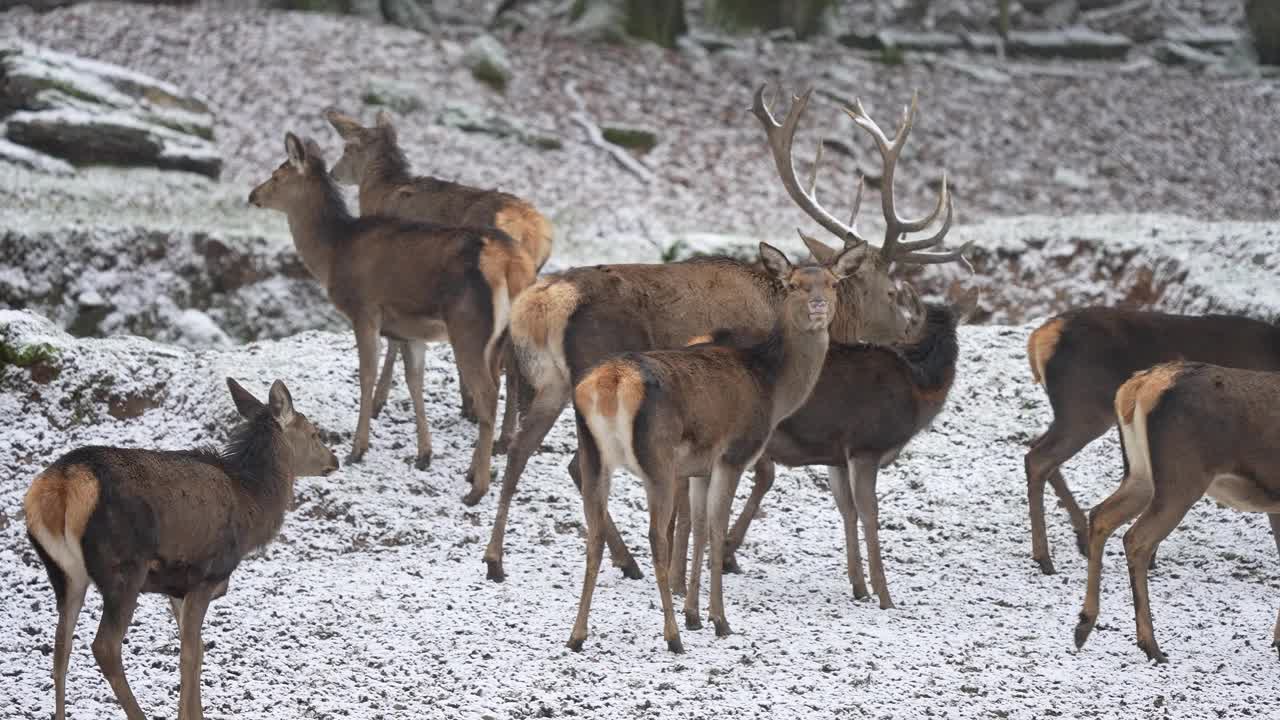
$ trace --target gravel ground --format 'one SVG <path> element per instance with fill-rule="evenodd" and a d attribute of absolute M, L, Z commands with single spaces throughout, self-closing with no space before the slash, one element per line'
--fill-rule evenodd
<path fill-rule="evenodd" d="M 887 66 L 828 41 L 801 45 L 745 37 L 734 50 L 712 54 L 666 51 L 650 46 L 588 46 L 538 30 L 504 38 L 516 73 L 505 97 L 478 84 L 461 65 L 462 48 L 476 31 L 451 26 L 429 35 L 323 15 L 90 4 L 42 15 L 14 14 L 7 31 L 51 47 L 129 66 L 208 96 L 217 114 L 217 143 L 227 161 L 223 182 L 245 192 L 283 159 L 281 139 L 286 128 L 310 135 L 335 154 L 340 143 L 319 115 L 331 103 L 371 117 L 358 101 L 371 77 L 392 77 L 414 86 L 427 107 L 400 119 L 401 138 L 418 170 L 483 186 L 495 186 L 527 196 L 555 218 L 562 236 L 639 237 L 661 248 L 680 232 L 707 231 L 766 236 L 790 232 L 803 219 L 786 197 L 765 154 L 760 127 L 747 111 L 753 89 L 767 80 L 793 91 L 812 84 L 829 95 L 816 96 L 798 142 L 802 169 L 819 137 L 841 141 L 851 155 L 829 151 L 823 196 L 843 215 L 858 166 L 878 173 L 869 141 L 839 111 L 837 101 L 861 96 L 875 119 L 889 127 L 914 88 L 920 91 L 921 112 L 898 177 L 905 209 L 928 208 L 937 178 L 946 166 L 956 191 L 959 221 L 1030 213 L 1169 212 L 1196 218 L 1273 219 L 1279 202 L 1280 142 L 1272 120 L 1280 114 L 1280 87 L 1272 80 L 1200 76 L 1189 70 L 1134 63 L 1007 63 L 974 57 L 961 69 L 948 59 L 910 58 L 904 66 Z M 658 177 L 647 185 L 590 144 L 568 115 L 577 109 L 564 87 L 573 81 L 596 121 L 646 122 L 660 130 L 660 144 L 643 159 Z M 444 127 L 435 118 L 450 100 L 470 103 L 566 139 L 565 150 L 546 151 Z M 1004 81 L 974 79 L 972 66 L 1001 71 Z"/>
<path fill-rule="evenodd" d="M 1263 516 L 1234 513 L 1202 500 L 1164 544 L 1151 587 L 1158 634 L 1172 663 L 1149 666 L 1133 643 L 1131 606 L 1119 539 L 1113 539 L 1106 558 L 1101 624 L 1083 653 L 1070 639 L 1084 589 L 1084 562 L 1074 554 L 1065 514 L 1049 513 L 1060 575 L 1045 578 L 1029 559 L 1021 454 L 1049 418 L 1042 392 L 1030 382 L 1022 351 L 1029 327 L 963 327 L 961 365 L 948 409 L 881 477 L 882 535 L 887 573 L 899 609 L 888 611 L 851 599 L 838 519 L 822 474 L 784 469 L 740 558 L 747 574 L 727 578 L 725 602 L 736 635 L 718 641 L 710 630 L 684 633 L 686 656 L 666 652 L 645 535 L 644 491 L 630 477 L 617 477 L 611 508 L 647 576 L 632 582 L 610 568 L 602 573 L 584 653 L 566 650 L 583 568 L 582 509 L 563 469 L 573 445 L 572 424 L 563 416 L 526 474 L 507 537 L 507 583 L 488 583 L 481 558 L 495 506 L 492 497 L 471 511 L 459 503 L 474 427 L 458 421 L 450 359 L 438 346 L 429 356 L 427 385 L 437 458 L 429 473 L 411 470 L 412 419 L 403 385 L 397 387 L 365 463 L 298 484 L 297 503 L 276 543 L 244 563 L 206 624 L 205 706 L 210 718 L 754 717 L 809 718 L 1275 717 L 1280 711 L 1280 680 L 1270 642 L 1277 592 L 1276 551 Z M 58 453 L 88 442 L 175 448 L 220 440 L 232 411 L 221 378 L 231 373 L 259 393 L 276 377 L 286 378 L 297 404 L 344 453 L 354 424 L 354 353 L 349 335 L 314 332 L 228 351 L 191 353 L 138 339 L 72 340 L 35 315 L 0 313 L 9 343 L 51 342 L 61 349 L 61 375 L 32 396 L 25 370 L 0 370 L 0 410 L 11 422 L 0 440 L 0 466 L 10 479 L 0 490 L 0 718 L 46 717 L 53 701 L 49 671 L 55 612 L 46 579 L 22 532 L 18 508 L 28 479 Z M 125 663 L 142 706 L 157 717 L 172 717 L 177 693 L 177 640 L 163 601 L 150 596 L 142 604 L 126 644 Z M 92 591 L 77 635 L 69 682 L 72 718 L 120 716 L 88 649 L 101 604 Z M 1118 448 L 1110 436 L 1075 458 L 1066 471 L 1083 504 L 1097 502 L 1119 478 Z M 122 397 L 165 387 L 160 406 L 133 420 L 115 420 L 81 388 L 107 386 Z"/>

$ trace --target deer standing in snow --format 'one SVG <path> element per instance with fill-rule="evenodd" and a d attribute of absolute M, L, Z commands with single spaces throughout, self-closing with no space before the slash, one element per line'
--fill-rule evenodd
<path fill-rule="evenodd" d="M 295 476 L 325 475 L 339 468 L 336 456 L 323 444 L 313 423 L 295 409 L 288 389 L 278 380 L 272 385 L 266 405 L 228 377 L 231 395 L 245 423 L 235 430 L 224 450 L 159 451 L 86 446 L 65 454 L 37 476 L 23 499 L 28 535 L 46 569 L 55 594 L 59 616 L 54 651 L 55 720 L 65 719 L 65 681 L 75 628 L 88 586 L 94 584 L 104 598 L 102 616 L 93 645 L 94 657 L 129 720 L 146 720 L 125 677 L 120 649 L 141 593 L 167 594 L 181 635 L 179 720 L 200 720 L 203 716 L 199 687 L 203 652 L 201 630 L 209 602 L 225 594 L 230 576 L 246 554 L 268 543 L 276 535 L 292 502 Z"/>
<path fill-rule="evenodd" d="M 1133 376 L 1120 387 L 1114 398 L 1115 419 L 1120 428 L 1127 472 L 1118 489 L 1090 512 L 1088 528 L 1088 579 L 1084 604 L 1075 633 L 1075 645 L 1082 648 L 1097 621 L 1104 545 L 1116 528 L 1136 517 L 1123 539 L 1134 603 L 1138 644 L 1151 661 L 1168 662 L 1157 643 L 1152 623 L 1147 579 L 1150 562 L 1159 543 L 1179 524 L 1188 510 L 1205 494 L 1236 510 L 1267 513 L 1280 551 L 1280 377 L 1280 373 L 1227 368 L 1200 363 L 1177 362 L 1158 365 Z M 1273 647 L 1280 651 L 1280 617 L 1273 632 Z"/>
<path fill-rule="evenodd" d="M 498 373 L 510 312 L 510 298 L 532 283 L 535 273 L 531 260 L 508 235 L 497 229 L 456 228 L 383 216 L 352 218 L 317 146 L 288 132 L 285 142 L 288 159 L 248 196 L 251 204 L 285 212 L 296 247 L 309 271 L 322 283 L 335 306 L 350 320 L 354 328 L 359 359 L 360 399 L 359 419 L 349 462 L 359 462 L 368 448 L 380 335 L 409 340 L 449 339 L 462 377 L 475 397 L 480 429 L 468 474 L 475 488 L 488 488 L 496 411 Z M 428 468 L 433 453 L 423 400 L 424 343 L 406 344 L 407 382 L 414 405 L 418 439 L 417 468 Z"/>

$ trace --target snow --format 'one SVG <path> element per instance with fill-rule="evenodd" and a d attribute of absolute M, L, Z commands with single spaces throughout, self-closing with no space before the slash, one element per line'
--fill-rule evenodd
<path fill-rule="evenodd" d="M 1010 717 L 1269 717 L 1280 711 L 1280 680 L 1270 639 L 1275 615 L 1276 551 L 1263 516 L 1234 513 L 1202 500 L 1164 544 L 1151 584 L 1158 634 L 1173 664 L 1149 666 L 1134 645 L 1128 588 L 1118 537 L 1108 546 L 1100 626 L 1083 653 L 1074 650 L 1071 633 L 1083 594 L 1084 562 L 1074 555 L 1066 516 L 1050 510 L 1050 532 L 1061 575 L 1043 577 L 1029 558 L 1022 453 L 1050 417 L 1041 390 L 1030 382 L 1023 347 L 1029 327 L 963 327 L 961 365 L 948 408 L 881 478 L 879 491 L 886 571 L 899 608 L 888 612 L 851 598 L 837 513 L 818 469 L 783 470 L 740 557 L 747 574 L 726 579 L 727 612 L 736 635 L 718 641 L 711 630 L 683 631 L 686 655 L 667 653 L 648 554 L 643 490 L 628 476 L 615 478 L 612 511 L 648 577 L 633 582 L 606 568 L 596 592 L 588 643 L 580 655 L 566 650 L 584 565 L 581 509 L 564 468 L 575 441 L 569 416 L 563 416 L 529 467 L 511 514 L 504 585 L 485 581 L 481 558 L 495 504 L 492 496 L 473 511 L 459 503 L 475 428 L 457 418 L 457 387 L 446 346 L 434 346 L 428 358 L 428 404 L 437 455 L 430 471 L 413 471 L 413 413 L 399 381 L 364 463 L 298 483 L 297 502 L 277 542 L 244 563 L 205 624 L 204 702 L 209 718 L 464 717 Z M 49 385 L 33 385 L 22 368 L 0 369 L 0 412 L 12 420 L 0 439 L 0 462 L 14 481 L 0 486 L 0 541 L 6 549 L 0 567 L 0 704 L 6 717 L 40 717 L 51 709 L 52 594 L 24 535 L 18 510 L 28 479 L 60 453 L 88 442 L 173 448 L 223 440 L 234 413 L 222 380 L 231 374 L 259 394 L 278 376 L 341 455 L 349 447 L 356 411 L 355 357 L 350 333 L 311 332 L 227 350 L 187 351 L 136 338 L 74 340 L 37 315 L 0 311 L 0 339 L 9 344 L 50 343 L 60 349 L 61 374 Z M 178 676 L 175 627 L 161 598 L 147 597 L 127 641 L 125 661 L 135 691 L 147 711 L 172 717 Z M 119 711 L 88 650 L 101 602 L 92 592 L 77 635 L 69 682 L 71 717 L 118 717 Z M 1118 448 L 1109 435 L 1078 456 L 1065 471 L 1083 504 L 1097 503 L 1120 478 Z M 113 394 L 155 393 L 161 404 L 135 420 L 115 420 L 84 388 L 107 384 Z"/>

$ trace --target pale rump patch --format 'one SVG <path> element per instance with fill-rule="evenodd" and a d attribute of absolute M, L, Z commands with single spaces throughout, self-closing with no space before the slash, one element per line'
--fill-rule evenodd
<path fill-rule="evenodd" d="M 537 267 L 541 268 L 550 256 L 552 244 L 552 225 L 544 216 L 526 203 L 510 203 L 495 214 L 494 225 L 501 229 L 517 241 L 529 255 Z"/>
<path fill-rule="evenodd" d="M 540 281 L 519 296 L 513 309 L 511 327 L 513 340 L 525 347 L 546 349 L 550 341 L 560 345 L 569 318 L 578 307 L 579 295 L 576 287 L 569 282 L 553 278 Z"/>
<path fill-rule="evenodd" d="M 1175 362 L 1161 364 L 1137 373 L 1122 385 L 1115 395 L 1115 411 L 1122 425 L 1127 425 L 1133 422 L 1136 411 L 1140 408 L 1143 415 L 1150 413 L 1166 390 L 1173 384 L 1183 367 L 1182 363 Z"/>
<path fill-rule="evenodd" d="M 701 335 L 695 336 L 686 341 L 685 346 L 687 347 L 712 342 L 714 338 L 712 335 L 707 334 L 705 335 Z"/>
<path fill-rule="evenodd" d="M 96 477 L 85 466 L 73 466 L 62 471 L 49 470 L 37 476 L 23 499 L 28 531 L 61 569 L 74 579 L 86 579 L 87 575 L 80 544 L 90 517 L 96 507 L 99 496 L 99 485 Z"/>
<path fill-rule="evenodd" d="M 623 417 L 634 417 L 644 397 L 644 380 L 638 370 L 630 364 L 619 362 L 607 362 L 594 370 L 580 382 L 575 390 L 575 404 L 584 415 L 588 412 L 607 418 L 618 416 L 620 412 Z"/>
<path fill-rule="evenodd" d="M 520 258 L 514 258 L 507 248 L 495 242 L 486 242 L 479 255 L 478 266 L 492 292 L 493 313 L 491 334 L 486 343 L 484 351 L 484 358 L 487 365 L 491 364 L 496 343 L 509 324 L 511 312 L 511 297 L 523 288 L 511 288 L 509 282 L 513 264 L 528 263 L 522 252 L 516 251 Z"/>
<path fill-rule="evenodd" d="M 1027 353 L 1034 381 L 1039 384 L 1043 382 L 1045 368 L 1053 355 L 1060 338 L 1065 321 L 1060 318 L 1055 318 L 1038 327 L 1029 337 L 1027 344 Z"/>

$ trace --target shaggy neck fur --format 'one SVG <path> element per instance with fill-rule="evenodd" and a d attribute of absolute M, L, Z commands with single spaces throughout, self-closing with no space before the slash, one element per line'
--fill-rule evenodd
<path fill-rule="evenodd" d="M 255 546 L 265 544 L 279 529 L 286 511 L 292 505 L 294 484 L 291 454 L 283 435 L 283 431 L 265 407 L 254 418 L 238 427 L 233 433 L 227 445 L 217 456 L 217 463 L 236 485 L 236 489 L 247 502 L 252 541 Z"/>
<path fill-rule="evenodd" d="M 386 195 L 395 191 L 398 187 L 411 183 L 413 179 L 406 156 L 394 141 L 385 138 L 378 141 L 369 158 L 361 176 L 358 190 L 361 215 L 369 214 L 381 205 Z"/>
<path fill-rule="evenodd" d="M 297 249 L 304 263 L 313 276 L 325 286 L 329 285 L 335 245 L 348 237 L 355 222 L 349 211 L 337 185 L 322 168 L 313 168 L 309 171 L 307 201 L 298 204 L 287 212 L 289 226 Z"/>
<path fill-rule="evenodd" d="M 920 340 L 912 344 L 898 346 L 899 350 L 910 366 L 914 381 L 921 389 L 936 389 L 949 383 L 953 373 L 958 355 L 958 344 L 956 332 L 956 314 L 951 308 L 932 304 L 927 306 L 926 319 Z"/>

